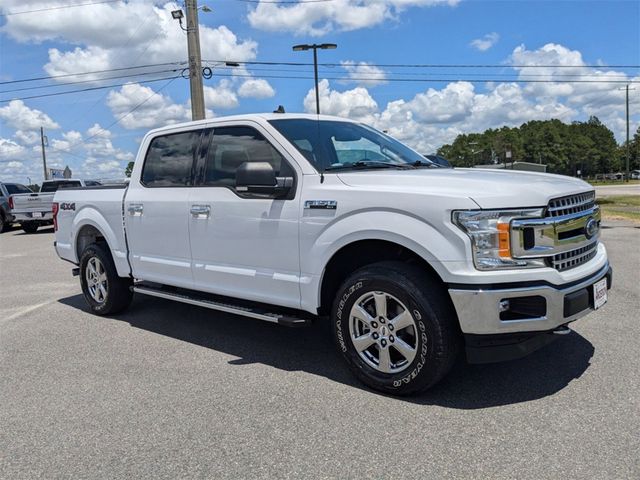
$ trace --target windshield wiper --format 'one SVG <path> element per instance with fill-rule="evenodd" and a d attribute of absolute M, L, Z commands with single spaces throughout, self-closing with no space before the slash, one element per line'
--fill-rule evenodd
<path fill-rule="evenodd" d="M 412 164 L 398 164 L 387 162 L 368 160 L 360 160 L 352 163 L 330 166 L 326 167 L 324 171 L 338 170 L 355 169 L 365 169 L 374 168 L 374 169 L 381 168 L 379 169 L 389 168 L 402 169 L 413 168 Z"/>
<path fill-rule="evenodd" d="M 416 168 L 420 167 L 437 168 L 441 168 L 441 166 L 431 161 L 427 160 L 427 161 L 418 160 L 410 164 L 411 165 Z"/>

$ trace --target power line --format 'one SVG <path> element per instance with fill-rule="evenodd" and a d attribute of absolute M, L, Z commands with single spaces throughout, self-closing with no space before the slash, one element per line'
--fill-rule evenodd
<path fill-rule="evenodd" d="M 126 70 L 148 68 L 162 66 L 187 64 L 187 61 L 176 61 L 174 62 L 169 62 L 134 66 L 130 66 L 115 68 L 100 70 L 81 72 L 71 73 L 58 75 L 35 77 L 13 80 L 0 82 L 0 85 L 18 83 L 34 81 L 55 79 L 72 77 L 75 76 L 79 76 L 113 72 Z"/>
<path fill-rule="evenodd" d="M 63 9 L 70 8 L 86 6 L 102 4 L 113 3 L 121 2 L 123 0 L 101 0 L 103 1 L 98 1 L 79 4 L 72 4 L 57 6 L 43 8 L 37 9 L 20 11 L 16 12 L 11 12 L 0 14 L 0 16 L 11 16 L 32 13 Z"/>
<path fill-rule="evenodd" d="M 25 91 L 38 89 L 53 88 L 64 87 L 68 85 L 84 84 L 89 83 L 95 83 L 110 80 L 143 76 L 156 75 L 162 73 L 175 72 L 183 69 L 164 69 L 166 70 L 161 70 L 149 72 L 144 72 L 126 75 L 121 75 L 101 78 L 97 79 L 83 80 L 58 84 L 54 84 L 35 86 L 19 88 L 10 90 L 0 91 L 0 94 L 4 94 L 19 91 Z"/>
<path fill-rule="evenodd" d="M 120 83 L 102 86 L 73 90 L 38 95 L 0 100 L 0 103 L 6 103 L 10 102 L 14 100 L 25 100 L 39 98 L 50 97 L 90 91 L 100 90 L 108 88 L 112 88 L 126 85 L 132 82 L 123 82 L 125 83 Z M 178 78 L 181 76 L 177 76 L 175 77 L 167 77 L 155 79 L 147 80 L 142 80 L 136 83 L 151 83 L 166 80 Z"/>

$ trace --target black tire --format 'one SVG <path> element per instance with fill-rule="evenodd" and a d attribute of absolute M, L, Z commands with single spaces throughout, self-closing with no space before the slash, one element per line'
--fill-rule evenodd
<path fill-rule="evenodd" d="M 32 234 L 37 232 L 39 226 L 37 223 L 33 222 L 26 222 L 21 224 L 21 228 L 22 228 L 24 232 Z"/>
<path fill-rule="evenodd" d="M 122 311 L 128 307 L 132 300 L 133 294 L 130 288 L 132 285 L 132 280 L 128 278 L 119 277 L 111 255 L 107 246 L 103 243 L 95 243 L 87 246 L 81 254 L 80 263 L 80 281 L 85 299 L 92 312 L 98 315 L 105 315 L 114 314 Z M 91 295 L 87 271 L 89 268 L 89 262 L 95 258 L 100 262 L 106 275 L 106 284 L 103 288 L 107 291 L 102 302 L 97 300 Z"/>
<path fill-rule="evenodd" d="M 0 210 L 0 233 L 3 233 L 7 228 L 8 230 L 8 223 L 6 223 L 5 218 L 5 217 Z"/>
<path fill-rule="evenodd" d="M 356 376 L 366 385 L 376 390 L 397 395 L 407 395 L 428 389 L 439 381 L 451 370 L 460 349 L 461 337 L 456 315 L 446 290 L 437 279 L 433 278 L 419 267 L 399 262 L 380 262 L 362 268 L 353 273 L 339 288 L 332 310 L 332 324 L 337 347 Z M 378 354 L 378 367 L 382 362 L 382 341 L 388 349 L 392 368 L 402 369 L 395 372 L 385 373 L 366 362 L 357 351 L 351 338 L 350 325 L 352 321 L 351 310 L 355 303 L 373 292 L 384 292 L 387 296 L 384 304 L 392 308 L 399 305 L 411 313 L 413 324 L 393 338 L 389 329 L 383 331 L 381 324 L 377 323 L 380 333 L 369 329 L 364 332 L 379 339 L 362 353 L 369 358 Z M 398 349 L 400 336 L 415 349 L 415 356 L 411 362 L 401 355 Z M 393 318 L 388 313 L 387 326 Z M 374 315 L 367 318 L 377 317 L 377 306 Z M 373 308 L 370 302 L 364 307 Z M 394 355 L 398 360 L 393 362 Z M 394 339 L 396 344 L 390 344 Z"/>

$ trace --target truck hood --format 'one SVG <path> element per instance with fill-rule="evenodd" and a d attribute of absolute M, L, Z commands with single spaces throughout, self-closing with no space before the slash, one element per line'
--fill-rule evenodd
<path fill-rule="evenodd" d="M 446 197 L 463 197 L 470 198 L 482 208 L 486 209 L 499 208 L 538 207 L 546 206 L 550 199 L 593 190 L 592 186 L 581 180 L 567 176 L 530 172 L 490 169 L 470 169 L 457 168 L 449 169 L 385 170 L 350 171 L 337 174 L 341 181 L 347 185 L 362 188 L 369 188 L 384 192 L 400 191 L 406 193 L 425 194 Z"/>

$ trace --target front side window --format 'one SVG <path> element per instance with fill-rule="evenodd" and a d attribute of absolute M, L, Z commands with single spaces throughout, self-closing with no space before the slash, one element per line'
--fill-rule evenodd
<path fill-rule="evenodd" d="M 277 150 L 267 141 L 261 133 L 250 127 L 239 126 L 235 127 L 223 127 L 215 128 L 212 140 L 208 150 L 203 183 L 207 186 L 220 186 L 235 187 L 236 170 L 245 162 L 267 162 L 271 164 L 277 176 L 293 176 L 293 171 Z"/>
<path fill-rule="evenodd" d="M 157 137 L 153 139 L 147 152 L 142 174 L 142 184 L 148 187 L 183 187 L 191 185 L 192 172 L 194 164 L 194 157 L 200 136 L 200 130 L 166 135 Z"/>
<path fill-rule="evenodd" d="M 432 162 L 398 141 L 368 126 L 350 122 L 296 118 L 290 119 L 271 120 L 270 123 L 292 144 L 297 148 L 318 171 L 336 170 L 358 168 L 412 168 L 420 166 L 434 166 Z"/>

